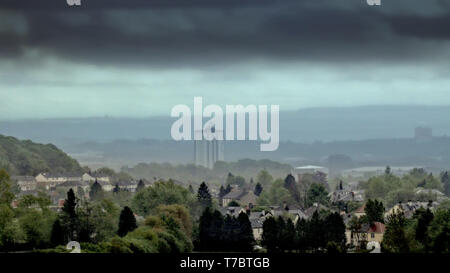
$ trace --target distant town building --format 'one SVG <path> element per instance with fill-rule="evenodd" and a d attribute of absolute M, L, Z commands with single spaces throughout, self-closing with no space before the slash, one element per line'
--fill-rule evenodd
<path fill-rule="evenodd" d="M 13 176 L 12 175 L 11 180 L 16 182 L 20 189 L 20 191 L 31 191 L 36 190 L 37 184 L 35 177 L 31 176 Z"/>
<path fill-rule="evenodd" d="M 362 167 L 345 170 L 341 171 L 341 176 L 344 178 L 361 178 L 381 175 L 385 174 L 386 166 L 370 166 L 368 167 Z M 401 176 L 407 174 L 413 170 L 415 169 L 419 169 L 422 167 L 416 166 L 392 166 L 390 167 L 391 171 L 391 174 L 398 176 Z"/>
<path fill-rule="evenodd" d="M 327 175 L 328 175 L 328 168 L 320 166 L 308 165 L 306 166 L 294 167 L 296 168 L 292 169 L 291 173 L 295 178 L 297 181 L 297 182 L 301 181 L 302 176 L 306 174 L 314 174 L 321 173 Z"/>
<path fill-rule="evenodd" d="M 100 174 L 96 174 L 86 173 L 82 175 L 82 180 L 87 182 L 91 182 L 100 181 L 109 183 L 110 182 L 110 178 L 108 176 Z"/>
<path fill-rule="evenodd" d="M 256 201 L 258 197 L 253 193 L 254 192 L 249 190 L 238 188 L 236 188 L 222 198 L 222 205 L 223 207 L 227 207 L 230 202 L 234 201 L 241 205 L 242 206 L 246 206 L 251 205 L 249 206 L 256 204 Z"/>
<path fill-rule="evenodd" d="M 414 214 L 415 211 L 421 208 L 425 209 L 429 209 L 433 212 L 439 205 L 441 203 L 435 201 L 429 202 L 418 202 L 409 201 L 405 203 L 399 203 L 395 205 L 391 208 L 385 213 L 385 218 L 395 213 L 403 212 L 406 218 L 412 218 Z"/>
<path fill-rule="evenodd" d="M 194 159 L 195 165 L 200 166 L 211 169 L 214 167 L 215 162 L 224 160 L 224 141 L 215 139 L 211 140 L 206 140 L 204 134 L 206 134 L 202 129 L 202 140 L 194 140 Z M 215 133 L 215 127 L 211 128 L 211 133 Z M 223 134 L 223 132 L 219 132 L 219 134 Z"/>
<path fill-rule="evenodd" d="M 379 244 L 382 242 L 386 228 L 386 227 L 383 223 L 379 222 L 373 222 L 375 223 L 368 224 L 364 224 L 359 231 L 359 232 L 354 233 L 348 229 L 346 230 L 346 234 L 347 242 L 352 245 L 357 245 L 361 243 L 361 241 L 371 242 L 375 242 Z"/>
<path fill-rule="evenodd" d="M 328 182 L 327 184 L 329 170 L 326 167 L 310 165 L 305 166 L 295 167 L 291 172 L 292 175 L 305 191 L 309 186 L 307 182 L 311 183 L 315 183 L 323 185 L 327 190 L 329 187 Z"/>
<path fill-rule="evenodd" d="M 82 177 L 82 175 L 81 174 L 73 173 L 39 173 L 35 178 L 37 186 L 41 186 L 48 190 L 49 189 L 58 185 L 66 182 L 81 181 Z"/>

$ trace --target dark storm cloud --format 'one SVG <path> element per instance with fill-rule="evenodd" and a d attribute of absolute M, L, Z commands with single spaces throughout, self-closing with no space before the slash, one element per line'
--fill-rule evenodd
<path fill-rule="evenodd" d="M 422 39 L 446 40 L 450 39 L 450 13 L 440 16 L 433 17 L 413 16 L 396 16 L 388 17 L 389 22 L 392 28 L 397 34 L 406 36 L 410 36 Z"/>
<path fill-rule="evenodd" d="M 68 8 L 64 0 L 45 1 L 5 0 L 0 5 L 6 14 L 19 14 L 24 16 L 27 26 L 26 32 L 6 31 L 0 27 L 0 55 L 17 57 L 27 49 L 37 49 L 48 54 L 83 62 L 159 66 L 157 65 L 210 64 L 233 62 L 243 62 L 253 59 L 287 60 L 344 61 L 354 62 L 376 60 L 388 61 L 428 59 L 438 58 L 440 51 L 434 50 L 432 41 L 439 40 L 446 43 L 449 38 L 450 12 L 448 5 L 441 1 L 404 1 L 407 6 L 394 9 L 385 0 L 382 7 L 369 7 L 364 0 L 282 1 L 254 0 L 163 0 L 159 1 L 91 0 L 82 0 L 83 6 L 79 8 Z M 431 2 L 439 8 L 440 13 L 432 10 L 426 15 L 420 13 L 426 3 Z"/>

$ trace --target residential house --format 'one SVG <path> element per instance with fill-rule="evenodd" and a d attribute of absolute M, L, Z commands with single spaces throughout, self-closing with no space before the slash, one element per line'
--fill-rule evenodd
<path fill-rule="evenodd" d="M 82 176 L 82 180 L 88 182 L 95 182 L 96 180 L 99 181 L 109 183 L 111 182 L 111 180 L 109 176 L 99 173 L 84 173 Z"/>
<path fill-rule="evenodd" d="M 429 208 L 433 211 L 435 208 L 439 206 L 439 202 L 415 202 L 409 201 L 406 203 L 399 203 L 394 206 L 388 210 L 385 214 L 385 218 L 393 214 L 394 213 L 398 213 L 402 210 L 406 218 L 411 218 L 414 214 L 415 211 L 420 208 L 426 209 Z"/>
<path fill-rule="evenodd" d="M 233 189 L 230 193 L 226 194 L 222 199 L 222 205 L 223 207 L 227 207 L 230 202 L 234 201 L 238 203 L 242 206 L 252 205 L 255 204 L 258 197 L 253 193 L 253 191 L 245 189 L 237 188 L 238 189 Z"/>
<path fill-rule="evenodd" d="M 121 190 L 125 190 L 131 192 L 135 192 L 138 185 L 138 182 L 134 181 L 123 181 L 116 183 L 120 188 Z M 113 189 L 115 186 L 116 185 L 113 185 Z"/>
<path fill-rule="evenodd" d="M 332 192 L 327 196 L 329 197 L 331 202 L 334 203 L 342 201 L 343 202 L 348 202 L 353 201 L 360 202 L 364 201 L 364 191 L 360 190 L 356 191 L 357 190 L 339 190 Z"/>
<path fill-rule="evenodd" d="M 62 183 L 70 181 L 80 181 L 82 178 L 82 176 L 76 173 L 40 173 L 35 177 L 36 183 L 38 187 L 42 187 L 48 190 L 48 189 Z"/>
<path fill-rule="evenodd" d="M 97 181 L 101 186 L 103 190 L 104 191 L 108 192 L 112 191 L 115 185 L 113 185 L 109 182 L 101 181 Z M 91 185 L 92 187 L 92 184 Z"/>
<path fill-rule="evenodd" d="M 314 203 L 313 205 L 305 210 L 304 213 L 308 219 L 309 218 L 312 217 L 312 216 L 316 211 L 319 212 L 322 210 L 330 210 L 329 208 L 323 205 L 318 203 Z"/>
<path fill-rule="evenodd" d="M 17 183 L 20 189 L 20 191 L 31 191 L 36 190 L 37 184 L 35 177 L 31 176 L 12 176 L 11 179 Z"/>
<path fill-rule="evenodd" d="M 384 224 L 380 222 L 375 222 L 371 224 L 366 224 L 362 226 L 359 232 L 355 233 L 354 234 L 351 230 L 347 229 L 346 232 L 347 243 L 353 245 L 357 245 L 363 241 L 370 242 L 376 242 L 379 244 L 382 242 L 383 238 L 386 228 Z"/>
<path fill-rule="evenodd" d="M 262 239 L 263 228 L 263 224 L 265 220 L 265 218 L 252 218 L 254 219 L 250 219 L 251 227 L 252 227 L 253 235 L 255 240 L 258 241 Z"/>
<path fill-rule="evenodd" d="M 76 192 L 78 187 L 82 188 L 85 193 L 87 193 L 88 192 L 90 187 L 89 183 L 85 181 L 80 180 L 78 181 L 69 181 L 59 184 L 54 187 L 50 188 L 53 189 L 62 189 L 66 192 L 72 189 Z"/>

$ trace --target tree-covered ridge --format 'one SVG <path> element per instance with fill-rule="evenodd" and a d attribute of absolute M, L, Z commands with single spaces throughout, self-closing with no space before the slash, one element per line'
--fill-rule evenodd
<path fill-rule="evenodd" d="M 41 172 L 81 172 L 82 168 L 76 160 L 72 158 L 52 144 L 41 144 L 35 143 L 29 140 L 20 140 L 13 137 L 0 135 L 0 169 L 5 169 L 10 175 L 30 175 L 34 176 Z"/>
<path fill-rule="evenodd" d="M 141 163 L 133 167 L 123 167 L 121 171 L 128 173 L 134 177 L 141 177 L 149 180 L 158 179 L 171 179 L 178 180 L 189 183 L 196 183 L 200 181 L 207 181 L 212 184 L 218 184 L 222 183 L 229 173 L 236 173 L 249 182 L 253 176 L 263 170 L 267 170 L 274 178 L 285 177 L 286 173 L 290 173 L 292 168 L 290 165 L 264 159 L 264 160 L 241 159 L 235 162 L 228 162 L 220 161 L 216 162 L 213 169 L 209 169 L 201 166 L 195 166 L 194 164 L 180 165 L 173 165 L 169 163 Z"/>

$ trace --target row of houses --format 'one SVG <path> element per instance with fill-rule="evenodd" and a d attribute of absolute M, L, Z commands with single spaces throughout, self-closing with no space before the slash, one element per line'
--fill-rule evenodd
<path fill-rule="evenodd" d="M 254 238 L 261 241 L 263 230 L 263 225 L 266 219 L 270 217 L 277 217 L 281 216 L 292 219 L 295 225 L 301 219 L 308 220 L 316 211 L 327 210 L 331 210 L 327 207 L 317 203 L 305 210 L 295 207 L 281 206 L 271 206 L 269 210 L 264 210 L 257 212 L 253 212 L 249 206 L 245 208 L 239 207 L 223 207 L 219 209 L 223 215 L 229 215 L 237 217 L 242 212 L 249 214 L 249 219 L 252 227 Z M 368 242 L 368 246 L 375 247 L 374 252 L 379 252 L 381 243 L 386 229 L 385 223 L 376 222 L 369 224 L 369 223 L 362 225 L 359 231 L 353 233 L 348 227 L 345 233 L 348 245 L 357 245 L 362 241 Z M 439 202 L 409 202 L 397 204 L 385 212 L 385 221 L 391 214 L 399 212 L 400 210 L 404 212 L 406 218 L 411 218 L 416 210 L 422 208 L 426 209 L 428 208 L 433 211 L 439 206 Z M 365 215 L 365 204 L 352 213 L 348 213 L 340 212 L 347 227 L 352 216 L 361 217 Z"/>
<path fill-rule="evenodd" d="M 111 191 L 114 187 L 111 182 L 111 178 L 107 175 L 86 173 L 82 174 L 74 173 L 41 173 L 34 177 L 32 176 L 13 176 L 11 180 L 16 181 L 21 191 L 32 191 L 38 188 L 42 188 L 48 190 L 52 188 L 59 187 L 78 187 L 87 188 L 95 181 L 101 184 L 105 191 Z M 129 187 L 132 185 L 123 185 Z"/>

